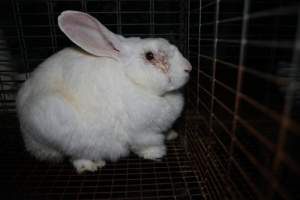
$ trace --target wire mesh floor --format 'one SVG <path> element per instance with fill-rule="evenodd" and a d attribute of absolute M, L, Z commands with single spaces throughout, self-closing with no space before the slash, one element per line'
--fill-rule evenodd
<path fill-rule="evenodd" d="M 155 162 L 141 159 L 133 155 L 127 158 L 114 163 L 109 163 L 102 169 L 95 173 L 86 173 L 78 176 L 73 168 L 67 161 L 59 164 L 51 164 L 37 161 L 24 152 L 21 141 L 16 140 L 15 134 L 8 134 L 5 139 L 6 141 L 1 152 L 2 159 L 1 163 L 1 180 L 6 198 L 2 199 L 44 199 L 56 199 L 109 199 L 113 200 L 118 199 L 129 200 L 152 199 L 174 199 L 178 200 L 195 199 L 202 199 L 200 183 L 195 173 L 192 168 L 192 162 L 189 158 L 182 143 L 182 137 L 176 140 L 168 143 L 168 155 L 160 161 Z"/>

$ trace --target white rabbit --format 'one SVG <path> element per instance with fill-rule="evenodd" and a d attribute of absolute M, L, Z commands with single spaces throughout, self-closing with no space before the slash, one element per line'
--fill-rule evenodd
<path fill-rule="evenodd" d="M 82 49 L 70 48 L 65 48 L 47 59 L 32 73 L 30 78 L 24 83 L 17 96 L 17 109 L 24 141 L 27 150 L 39 160 L 60 161 L 65 156 L 69 157 L 75 168 L 79 173 L 85 171 L 94 171 L 105 165 L 105 160 L 115 161 L 121 157 L 127 156 L 131 150 L 145 159 L 160 159 L 166 154 L 166 148 L 164 142 L 165 137 L 163 133 L 169 130 L 182 111 L 184 100 L 179 90 L 188 80 L 191 69 L 191 65 L 182 55 L 177 48 L 164 39 L 142 39 L 137 37 L 127 38 L 112 33 L 98 21 L 88 14 L 76 11 L 64 11 L 58 18 L 59 28 Z M 169 139 L 177 135 L 171 130 Z"/>

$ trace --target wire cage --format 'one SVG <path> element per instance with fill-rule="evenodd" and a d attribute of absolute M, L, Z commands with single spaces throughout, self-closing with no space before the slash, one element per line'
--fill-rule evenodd
<path fill-rule="evenodd" d="M 299 185 L 300 171 L 300 70 L 300 4 L 297 0 L 150 0 L 11 0 L 0 2 L 0 99 L 1 179 L 1 199 L 121 199 L 125 200 L 182 199 L 238 199 L 300 199 Z M 126 36 L 153 37 L 163 37 L 175 44 L 192 63 L 193 69 L 189 83 L 186 88 L 186 108 L 176 126 L 181 135 L 178 140 L 168 143 L 168 155 L 159 162 L 143 160 L 133 155 L 128 158 L 109 164 L 98 172 L 78 175 L 68 163 L 52 164 L 36 161 L 25 152 L 22 141 L 15 109 L 15 95 L 19 86 L 36 66 L 53 53 L 72 44 L 57 27 L 57 17 L 63 10 L 79 10 L 87 12 L 96 17 L 112 31 Z"/>

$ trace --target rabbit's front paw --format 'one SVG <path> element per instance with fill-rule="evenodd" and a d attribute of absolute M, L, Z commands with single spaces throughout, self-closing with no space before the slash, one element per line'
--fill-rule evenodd
<path fill-rule="evenodd" d="M 166 155 L 166 147 L 164 146 L 151 146 L 140 150 L 138 154 L 141 157 L 145 159 L 155 160 L 159 160 L 161 158 Z"/>
<path fill-rule="evenodd" d="M 104 160 L 98 160 L 100 161 L 95 161 L 95 165 L 96 164 L 98 169 L 103 167 L 107 164 L 106 163 Z"/>
<path fill-rule="evenodd" d="M 166 136 L 166 140 L 171 141 L 169 140 L 174 140 L 178 137 L 178 133 L 174 130 L 170 130 L 167 134 Z"/>
<path fill-rule="evenodd" d="M 72 162 L 74 167 L 78 173 L 82 173 L 87 171 L 94 172 L 98 170 L 98 168 L 100 168 L 104 167 L 106 163 L 104 162 L 106 161 L 101 160 L 96 162 L 89 160 L 81 159 L 77 159 L 79 160 L 75 160 Z"/>

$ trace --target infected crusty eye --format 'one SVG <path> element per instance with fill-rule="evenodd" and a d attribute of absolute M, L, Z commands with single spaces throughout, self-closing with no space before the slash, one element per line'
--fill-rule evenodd
<path fill-rule="evenodd" d="M 150 51 L 148 52 L 147 53 L 146 51 L 145 56 L 148 61 L 152 61 L 154 58 L 154 54 Z"/>

